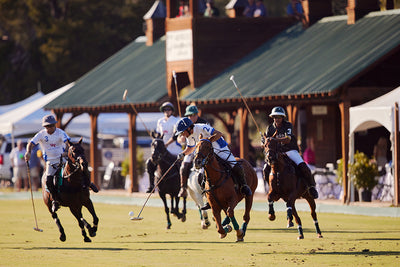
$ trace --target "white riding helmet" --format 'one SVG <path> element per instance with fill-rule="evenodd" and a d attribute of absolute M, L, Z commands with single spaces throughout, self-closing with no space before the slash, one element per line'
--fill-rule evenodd
<path fill-rule="evenodd" d="M 272 113 L 268 115 L 271 117 L 276 116 L 284 116 L 282 117 L 286 118 L 286 114 L 284 109 L 282 107 L 278 106 L 276 107 L 274 107 L 271 112 Z"/>
<path fill-rule="evenodd" d="M 171 111 L 174 111 L 174 105 L 170 102 L 165 102 L 161 105 L 160 110 L 162 113 L 165 107 L 169 107 L 173 110 Z"/>

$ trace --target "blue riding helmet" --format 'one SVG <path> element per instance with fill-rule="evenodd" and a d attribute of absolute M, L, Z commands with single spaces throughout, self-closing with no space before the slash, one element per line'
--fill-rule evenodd
<path fill-rule="evenodd" d="M 177 122 L 176 127 L 176 134 L 174 135 L 178 136 L 183 132 L 189 128 L 193 123 L 189 118 L 185 117 L 184 117 Z"/>

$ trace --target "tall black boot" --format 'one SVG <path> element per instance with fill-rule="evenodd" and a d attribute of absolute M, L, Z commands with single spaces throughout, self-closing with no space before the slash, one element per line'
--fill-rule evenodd
<path fill-rule="evenodd" d="M 183 162 L 180 168 L 180 173 L 181 187 L 178 197 L 187 197 L 187 183 L 190 172 L 190 169 L 192 165 L 192 163 L 188 162 Z"/>
<path fill-rule="evenodd" d="M 156 170 L 157 166 L 158 165 L 155 165 L 151 159 L 150 157 L 146 162 L 147 171 L 149 176 L 149 186 L 146 192 L 147 193 L 151 193 L 153 191 L 154 187 L 154 180 L 155 174 L 154 174 Z"/>
<path fill-rule="evenodd" d="M 60 205 L 58 198 L 57 190 L 55 185 L 54 182 L 54 176 L 49 175 L 46 179 L 46 184 L 47 188 L 49 191 L 51 195 L 53 200 L 52 203 L 52 212 L 56 212 L 59 209 Z"/>
<path fill-rule="evenodd" d="M 236 163 L 234 167 L 232 169 L 232 174 L 236 180 L 240 187 L 240 191 L 243 195 L 247 196 L 251 196 L 252 195 L 252 191 L 251 190 L 247 184 L 244 176 L 244 172 L 243 168 L 240 163 Z"/>
<path fill-rule="evenodd" d="M 92 189 L 93 192 L 98 193 L 99 190 L 95 184 L 91 182 L 90 177 L 90 173 L 88 169 L 88 168 L 85 167 L 83 172 L 84 174 L 83 183 L 83 187 L 84 189 L 88 188 L 88 187 Z"/>
<path fill-rule="evenodd" d="M 307 185 L 307 188 L 309 192 L 314 199 L 317 199 L 318 197 L 318 193 L 315 187 L 316 184 L 309 168 L 305 162 L 303 162 L 298 165 L 298 166 L 305 181 Z"/>

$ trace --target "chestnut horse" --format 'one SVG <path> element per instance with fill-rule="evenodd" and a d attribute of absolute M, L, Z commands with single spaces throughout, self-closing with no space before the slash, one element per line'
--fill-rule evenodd
<path fill-rule="evenodd" d="M 301 220 L 296 210 L 295 205 L 295 200 L 302 197 L 307 200 L 311 210 L 311 215 L 314 221 L 318 239 L 322 237 L 317 219 L 316 208 L 316 204 L 314 198 L 309 193 L 303 179 L 296 173 L 295 164 L 289 159 L 285 153 L 279 152 L 279 142 L 273 137 L 267 138 L 264 146 L 267 163 L 271 166 L 271 171 L 269 175 L 269 191 L 267 196 L 269 205 L 269 220 L 275 220 L 275 213 L 273 205 L 273 201 L 277 201 L 281 198 L 286 202 L 287 212 L 288 228 L 294 226 L 293 221 L 293 215 L 298 226 L 298 232 L 299 234 L 298 239 L 303 239 L 304 237 Z"/>
<path fill-rule="evenodd" d="M 223 160 L 214 153 L 212 142 L 208 139 L 203 139 L 200 135 L 200 140 L 196 148 L 194 162 L 196 168 L 205 168 L 205 176 L 206 180 L 205 189 L 208 201 L 212 209 L 213 215 L 217 225 L 217 229 L 221 239 L 226 237 L 227 233 L 233 230 L 229 223 L 231 222 L 236 231 L 237 241 L 243 241 L 250 218 L 250 211 L 252 207 L 254 193 L 257 187 L 258 179 L 255 171 L 248 161 L 237 158 L 238 164 L 242 165 L 247 183 L 253 194 L 245 198 L 245 212 L 243 216 L 243 223 L 240 229 L 234 215 L 234 209 L 244 196 L 239 192 L 240 190 L 236 187 L 231 175 L 231 167 L 229 163 Z M 225 212 L 226 216 L 221 224 L 221 211 Z"/>
<path fill-rule="evenodd" d="M 68 207 L 77 220 L 85 242 L 91 242 L 91 239 L 86 235 L 85 227 L 87 228 L 91 237 L 96 236 L 98 222 L 99 220 L 97 216 L 92 202 L 90 198 L 89 188 L 85 189 L 83 187 L 83 181 L 84 169 L 89 167 L 84 154 L 84 150 L 81 145 L 82 137 L 78 143 L 73 143 L 68 140 L 68 158 L 62 172 L 62 160 L 54 167 L 58 169 L 55 175 L 57 183 L 58 183 L 57 190 L 59 190 L 58 197 L 60 201 L 60 205 Z M 46 178 L 44 174 L 42 178 L 42 193 L 44 202 L 56 223 L 59 229 L 60 235 L 59 239 L 64 242 L 66 239 L 66 235 L 56 212 L 52 212 L 52 198 L 49 192 L 46 188 Z M 86 207 L 93 217 L 93 227 L 82 217 L 82 206 Z"/>

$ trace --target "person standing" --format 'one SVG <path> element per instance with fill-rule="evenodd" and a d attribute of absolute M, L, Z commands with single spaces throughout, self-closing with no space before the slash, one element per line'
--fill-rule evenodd
<path fill-rule="evenodd" d="M 29 187 L 28 186 L 27 168 L 24 160 L 24 156 L 26 152 L 26 150 L 21 140 L 17 140 L 17 146 L 12 149 L 9 156 L 10 157 L 11 165 L 13 169 L 13 176 L 15 180 L 14 190 L 19 191 L 22 189 L 22 184 L 24 187 L 25 191 L 27 191 Z"/>
<path fill-rule="evenodd" d="M 292 124 L 286 120 L 286 114 L 283 108 L 278 106 L 279 107 L 274 107 L 269 115 L 273 119 L 273 123 L 267 128 L 265 136 L 268 138 L 274 136 L 281 144 L 281 149 L 296 165 L 300 171 L 302 175 L 302 177 L 306 183 L 309 192 L 314 199 L 318 198 L 318 193 L 315 187 L 315 182 L 312 176 L 309 168 L 300 155 L 296 137 L 294 136 L 292 128 Z M 271 168 L 265 161 L 263 172 L 265 181 L 268 178 Z M 262 144 L 266 143 L 264 137 L 262 137 Z"/>
<path fill-rule="evenodd" d="M 177 141 L 172 138 L 175 130 L 174 128 L 176 123 L 179 119 L 173 115 L 174 111 L 174 105 L 170 102 L 165 102 L 161 105 L 160 110 L 164 115 L 164 117 L 159 119 L 157 123 L 157 127 L 156 132 L 162 135 L 163 140 L 166 147 L 169 152 L 175 156 L 179 154 L 182 150 L 181 145 Z M 146 193 L 150 193 L 154 188 L 154 172 L 156 171 L 157 165 L 152 161 L 151 156 L 146 162 L 147 170 L 149 174 L 149 186 Z"/>

